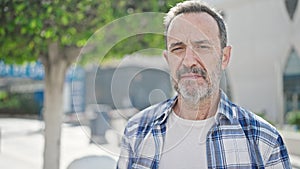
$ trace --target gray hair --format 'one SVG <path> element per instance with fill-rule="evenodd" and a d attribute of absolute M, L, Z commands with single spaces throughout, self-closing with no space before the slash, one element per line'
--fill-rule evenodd
<path fill-rule="evenodd" d="M 204 12 L 208 14 L 214 18 L 217 23 L 219 30 L 219 36 L 221 44 L 221 47 L 222 49 L 227 46 L 227 35 L 226 26 L 222 16 L 213 8 L 209 6 L 205 3 L 201 1 L 197 0 L 193 0 L 189 1 L 185 1 L 177 4 L 176 6 L 172 7 L 166 15 L 164 19 L 165 31 L 165 39 L 167 36 L 167 32 L 170 24 L 174 18 L 178 15 L 186 13 L 199 13 Z"/>

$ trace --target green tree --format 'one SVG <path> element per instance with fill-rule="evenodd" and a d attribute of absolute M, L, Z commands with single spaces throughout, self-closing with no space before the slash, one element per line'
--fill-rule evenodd
<path fill-rule="evenodd" d="M 45 137 L 44 160 L 44 169 L 59 169 L 61 127 L 63 115 L 62 102 L 63 85 L 67 68 L 74 63 L 79 54 L 81 49 L 86 43 L 91 35 L 98 29 L 118 18 L 130 14 L 144 12 L 166 12 L 170 5 L 178 1 L 174 0 L 170 1 L 164 0 L 149 1 L 129 0 L 67 0 L 63 1 L 57 0 L 40 0 L 42 1 L 30 0 L 23 1 L 15 0 L 1 0 L 0 5 L 1 12 L 0 19 L 0 59 L 8 63 L 22 63 L 28 61 L 33 61 L 40 60 L 43 64 L 45 68 L 45 99 L 44 103 Z M 163 35 L 140 34 L 142 35 L 131 35 L 131 37 L 118 42 L 110 51 L 104 50 L 106 52 L 101 53 L 103 46 L 94 46 L 100 53 L 109 57 L 121 57 L 125 54 L 150 47 L 163 48 Z"/>
<path fill-rule="evenodd" d="M 60 157 L 60 146 L 61 126 L 63 118 L 63 109 L 62 105 L 63 101 L 62 93 L 66 70 L 75 60 L 79 54 L 81 48 L 96 29 L 111 21 L 113 18 L 110 1 L 71 0 L 62 1 L 56 0 L 52 1 L 44 0 L 39 1 L 33 0 L 20 1 L 18 0 L 3 0 L 0 2 L 1 12 L 0 42 L 1 50 L 0 59 L 8 63 L 21 63 L 27 61 L 41 60 L 45 68 L 45 100 L 44 104 L 45 136 L 44 161 L 44 169 L 58 169 Z"/>

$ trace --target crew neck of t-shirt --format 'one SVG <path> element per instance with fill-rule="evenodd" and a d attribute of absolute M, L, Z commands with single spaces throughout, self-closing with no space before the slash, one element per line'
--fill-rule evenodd
<path fill-rule="evenodd" d="M 211 126 L 215 121 L 215 120 L 214 116 L 210 117 L 206 119 L 200 120 L 193 120 L 185 119 L 181 117 L 179 117 L 173 110 L 170 114 L 169 120 L 171 120 L 171 121 L 176 123 L 177 125 L 190 126 L 197 127 L 201 127 L 201 128 L 205 125 Z"/>

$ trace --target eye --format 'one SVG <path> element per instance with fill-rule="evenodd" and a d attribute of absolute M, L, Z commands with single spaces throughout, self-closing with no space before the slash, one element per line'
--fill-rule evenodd
<path fill-rule="evenodd" d="M 183 47 L 178 47 L 171 49 L 171 52 L 179 52 L 183 50 Z"/>
<path fill-rule="evenodd" d="M 197 45 L 196 48 L 206 49 L 210 49 L 211 47 L 208 45 Z"/>
<path fill-rule="evenodd" d="M 172 51 L 182 50 L 181 49 L 183 48 L 181 47 L 176 47 L 178 48 L 173 48 Z"/>

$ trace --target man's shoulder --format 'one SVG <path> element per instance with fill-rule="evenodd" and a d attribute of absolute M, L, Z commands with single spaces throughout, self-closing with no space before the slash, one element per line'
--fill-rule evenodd
<path fill-rule="evenodd" d="M 238 114 L 238 119 L 243 129 L 249 131 L 247 132 L 251 132 L 252 136 L 256 138 L 259 137 L 267 137 L 275 139 L 274 142 L 280 135 L 278 131 L 274 126 L 264 119 L 251 111 L 242 107 L 238 106 L 236 106 Z"/>
<path fill-rule="evenodd" d="M 169 109 L 172 107 L 173 101 L 175 99 L 169 99 L 165 101 L 164 101 L 146 108 L 133 116 L 128 120 L 125 130 L 127 136 L 140 134 L 142 132 L 148 132 L 145 130 L 149 130 L 153 124 L 154 125 L 160 118 L 164 117 L 168 110 Z"/>

